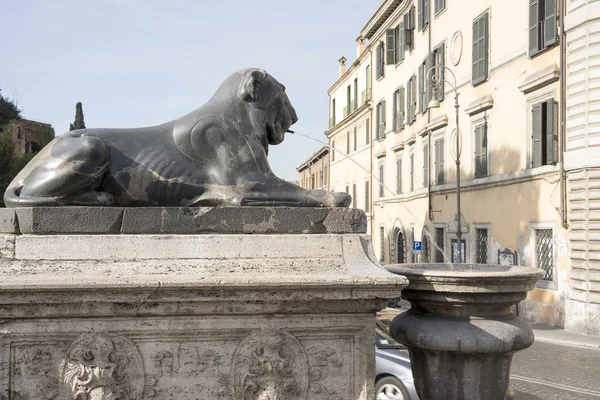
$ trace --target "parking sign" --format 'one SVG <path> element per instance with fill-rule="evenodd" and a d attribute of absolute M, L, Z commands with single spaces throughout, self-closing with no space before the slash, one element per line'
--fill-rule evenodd
<path fill-rule="evenodd" d="M 420 241 L 414 241 L 413 244 L 413 253 L 420 254 L 422 250 L 422 242 Z"/>

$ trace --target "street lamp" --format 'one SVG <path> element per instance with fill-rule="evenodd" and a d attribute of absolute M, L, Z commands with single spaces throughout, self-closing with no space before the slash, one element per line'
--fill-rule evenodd
<path fill-rule="evenodd" d="M 430 73 L 434 72 L 430 79 L 431 84 L 435 90 L 439 89 L 443 82 L 445 82 L 450 85 L 454 92 L 456 120 L 456 152 L 457 190 L 457 241 L 458 263 L 462 262 L 462 243 L 461 236 L 462 238 L 460 192 L 460 157 L 461 153 L 459 123 L 459 108 L 456 76 L 447 66 L 439 65 L 431 68 L 427 73 L 427 77 L 429 77 Z M 454 85 L 447 80 L 439 75 L 440 71 L 447 71 L 451 74 L 454 81 Z M 433 96 L 428 105 L 429 108 L 440 108 L 440 102 Z"/>

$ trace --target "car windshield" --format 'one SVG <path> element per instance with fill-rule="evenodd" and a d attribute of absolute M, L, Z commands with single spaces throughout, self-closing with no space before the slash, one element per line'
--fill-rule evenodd
<path fill-rule="evenodd" d="M 378 321 L 376 327 L 376 344 L 377 348 L 382 349 L 405 349 L 405 346 L 397 341 L 389 334 L 387 329 L 385 325 Z"/>

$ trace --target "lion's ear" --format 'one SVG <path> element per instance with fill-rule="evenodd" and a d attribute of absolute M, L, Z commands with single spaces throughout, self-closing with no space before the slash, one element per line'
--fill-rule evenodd
<path fill-rule="evenodd" d="M 249 102 L 256 101 L 258 96 L 257 93 L 258 84 L 262 83 L 268 76 L 267 72 L 261 69 L 256 69 L 248 73 L 243 79 L 241 83 L 239 88 L 238 95 L 242 100 Z"/>

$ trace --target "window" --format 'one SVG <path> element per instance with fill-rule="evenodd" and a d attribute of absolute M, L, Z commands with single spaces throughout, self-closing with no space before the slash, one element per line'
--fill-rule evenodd
<path fill-rule="evenodd" d="M 558 157 L 557 135 L 558 127 L 558 104 L 552 99 L 539 103 L 533 105 L 532 110 L 532 157 L 531 162 L 532 168 L 538 167 L 544 165 L 551 165 L 556 164 Z"/>
<path fill-rule="evenodd" d="M 384 239 L 385 229 L 384 227 L 380 227 L 379 231 L 380 241 L 380 259 L 379 257 L 380 262 L 384 262 L 384 254 L 385 250 Z"/>
<path fill-rule="evenodd" d="M 475 178 L 480 178 L 488 176 L 488 157 L 487 134 L 488 136 L 487 127 L 487 123 L 486 123 L 475 128 Z"/>
<path fill-rule="evenodd" d="M 371 66 L 367 65 L 365 69 L 365 74 L 366 82 L 365 97 L 363 101 L 365 102 L 369 100 L 370 100 L 371 77 Z"/>
<path fill-rule="evenodd" d="M 395 245 L 393 249 L 394 252 L 393 259 L 395 263 L 405 263 L 405 240 L 404 235 L 401 230 L 397 230 L 395 236 Z"/>
<path fill-rule="evenodd" d="M 429 185 L 429 149 L 428 145 L 424 145 L 423 148 L 423 187 L 427 188 Z"/>
<path fill-rule="evenodd" d="M 377 104 L 376 111 L 376 136 L 378 140 L 385 139 L 385 104 L 387 103 L 383 100 Z"/>
<path fill-rule="evenodd" d="M 369 195 L 370 190 L 369 181 L 365 181 L 365 200 L 364 211 L 368 213 L 370 208 L 370 204 Z"/>
<path fill-rule="evenodd" d="M 472 84 L 475 85 L 484 81 L 488 78 L 488 48 L 489 26 L 489 13 L 485 12 L 473 22 L 473 40 L 472 63 Z"/>
<path fill-rule="evenodd" d="M 439 263 L 444 262 L 444 256 L 443 252 L 444 248 L 444 229 L 442 228 L 435 228 L 435 242 L 436 246 L 435 257 L 435 262 Z"/>
<path fill-rule="evenodd" d="M 532 57 L 545 49 L 553 46 L 557 41 L 557 32 L 556 15 L 557 13 L 556 0 L 530 0 L 529 13 L 529 56 Z"/>
<path fill-rule="evenodd" d="M 315 189 L 316 187 L 315 174 L 313 174 L 315 173 L 311 174 L 311 189 Z"/>
<path fill-rule="evenodd" d="M 396 193 L 401 195 L 402 191 L 402 160 L 403 159 L 399 158 L 396 161 Z"/>
<path fill-rule="evenodd" d="M 334 139 L 331 143 L 331 162 L 335 161 L 335 141 Z"/>
<path fill-rule="evenodd" d="M 328 168 L 326 165 L 324 168 L 324 185 L 327 185 L 328 183 Z"/>
<path fill-rule="evenodd" d="M 463 239 L 461 239 L 461 256 L 459 261 L 458 252 L 458 247 L 457 243 L 458 243 L 457 239 L 452 239 L 451 241 L 452 257 L 452 263 L 465 263 L 466 261 L 466 241 Z"/>
<path fill-rule="evenodd" d="M 488 262 L 488 229 L 484 228 L 475 228 L 476 243 L 476 247 L 475 262 L 480 264 L 484 264 Z"/>
<path fill-rule="evenodd" d="M 351 98 L 351 87 L 349 84 L 347 87 L 347 103 L 346 110 L 344 114 L 344 117 L 346 117 L 351 114 L 352 111 L 351 106 L 352 99 Z"/>
<path fill-rule="evenodd" d="M 438 15 L 445 9 L 446 5 L 446 1 L 444 0 L 434 0 L 434 13 L 436 17 Z"/>
<path fill-rule="evenodd" d="M 350 194 L 349 189 L 349 185 L 346 185 L 345 188 L 345 192 L 346 194 Z"/>
<path fill-rule="evenodd" d="M 351 150 L 350 143 L 351 138 L 350 133 L 350 131 L 348 131 L 346 137 L 346 155 L 350 154 Z"/>
<path fill-rule="evenodd" d="M 436 100 L 440 101 L 440 102 L 444 100 L 445 90 L 444 80 L 445 78 L 445 72 L 444 68 L 445 64 L 445 44 L 443 43 L 437 47 L 433 51 L 433 59 L 432 57 L 433 66 L 436 67 L 435 72 L 438 76 L 439 85 L 435 93 L 430 94 L 430 98 L 435 95 Z"/>
<path fill-rule="evenodd" d="M 365 137 L 366 139 L 365 144 L 369 145 L 370 127 L 370 119 L 368 118 L 366 119 L 365 128 Z"/>
<path fill-rule="evenodd" d="M 434 145 L 435 157 L 435 169 L 436 185 L 445 184 L 444 159 L 444 138 L 435 141 Z"/>
<path fill-rule="evenodd" d="M 414 154 L 413 152 L 410 156 L 410 191 L 413 191 L 414 189 Z"/>
<path fill-rule="evenodd" d="M 395 133 L 404 128 L 404 88 L 401 87 L 394 92 L 393 103 L 393 128 Z"/>
<path fill-rule="evenodd" d="M 427 231 L 424 228 L 422 238 L 422 245 L 421 262 L 424 263 L 428 263 L 430 259 L 430 250 L 429 239 Z"/>
<path fill-rule="evenodd" d="M 407 97 L 406 101 L 407 105 L 407 122 L 409 125 L 416 121 L 416 77 L 414 74 L 409 80 L 407 84 Z"/>
<path fill-rule="evenodd" d="M 384 197 L 384 164 L 380 164 L 379 167 L 379 197 Z"/>
<path fill-rule="evenodd" d="M 353 134 L 353 150 L 356 151 L 357 149 L 357 127 L 354 127 Z"/>
<path fill-rule="evenodd" d="M 554 253 L 553 248 L 553 229 L 534 229 L 535 245 L 535 251 L 536 267 L 541 269 L 545 272 L 542 280 L 553 281 L 554 258 L 553 257 Z"/>
<path fill-rule="evenodd" d="M 354 80 L 354 98 L 352 104 L 352 112 L 354 112 L 358 107 L 358 82 L 356 77 Z"/>
<path fill-rule="evenodd" d="M 414 47 L 414 11 L 415 8 L 413 4 L 409 10 L 403 17 L 404 37 L 404 47 L 406 51 L 411 51 Z"/>
<path fill-rule="evenodd" d="M 430 8 L 429 7 L 429 0 L 419 0 L 418 3 L 418 30 L 421 31 L 425 29 L 429 23 Z"/>
<path fill-rule="evenodd" d="M 383 41 L 380 41 L 380 42 L 376 49 L 376 79 L 380 79 L 380 78 L 384 77 L 385 58 L 384 49 L 384 45 Z"/>
<path fill-rule="evenodd" d="M 404 23 L 400 23 L 399 25 L 394 28 L 386 30 L 386 35 L 387 42 L 386 51 L 386 65 L 394 65 L 398 63 L 404 59 L 404 55 L 405 51 L 404 46 Z"/>
<path fill-rule="evenodd" d="M 334 126 L 336 122 L 336 103 L 334 98 L 332 101 L 331 115 L 330 128 Z"/>
<path fill-rule="evenodd" d="M 323 170 L 319 171 L 319 187 L 321 187 L 321 189 L 324 185 L 324 181 Z"/>
<path fill-rule="evenodd" d="M 353 208 L 356 208 L 357 206 L 357 188 L 355 182 L 352 186 L 352 204 Z"/>

